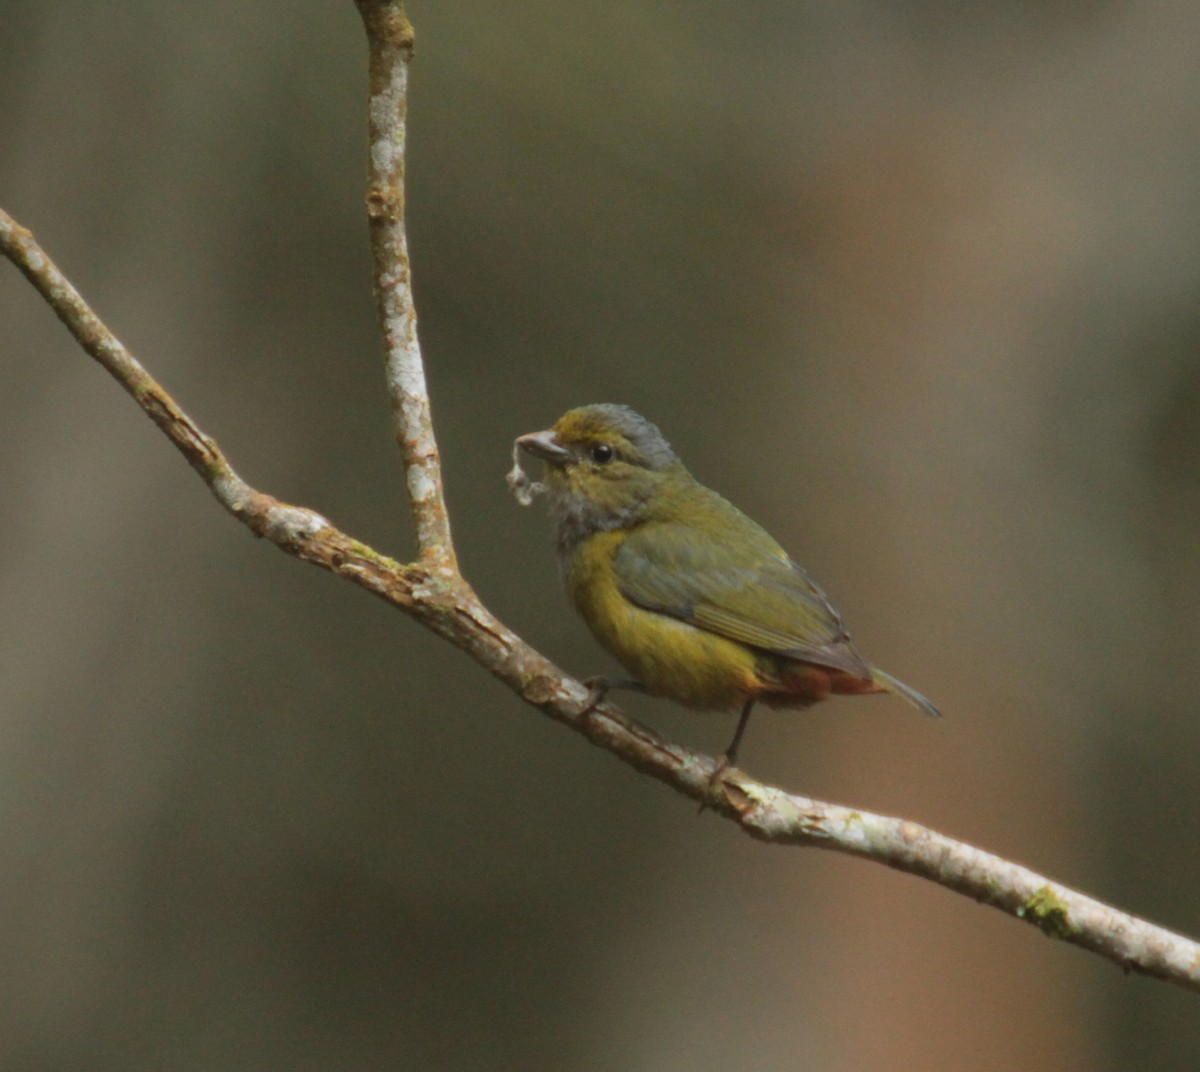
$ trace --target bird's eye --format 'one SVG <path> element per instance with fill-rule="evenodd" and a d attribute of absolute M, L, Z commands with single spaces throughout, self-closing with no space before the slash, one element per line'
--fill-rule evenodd
<path fill-rule="evenodd" d="M 601 443 L 592 446 L 589 451 L 589 455 L 594 462 L 601 465 L 606 464 L 612 460 L 615 455 L 614 448 L 607 444 Z"/>

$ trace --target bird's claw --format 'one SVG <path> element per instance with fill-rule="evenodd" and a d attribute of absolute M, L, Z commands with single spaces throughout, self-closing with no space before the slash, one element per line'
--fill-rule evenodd
<path fill-rule="evenodd" d="M 583 684 L 588 686 L 589 691 L 582 708 L 579 713 L 579 718 L 586 718 L 603 702 L 612 686 L 608 678 L 603 676 L 595 676 L 583 680 Z"/>
<path fill-rule="evenodd" d="M 717 788 L 722 781 L 726 771 L 733 767 L 733 759 L 727 751 L 719 757 L 713 769 L 708 777 L 705 796 L 701 799 L 697 814 L 701 814 L 710 807 L 709 795 L 715 792 Z"/>
<path fill-rule="evenodd" d="M 581 717 L 587 716 L 603 702 L 610 691 L 617 690 L 626 690 L 641 693 L 647 693 L 647 688 L 641 682 L 631 679 L 611 679 L 602 675 L 583 679 L 583 683 L 589 687 L 589 692 L 583 708 L 580 712 Z"/>

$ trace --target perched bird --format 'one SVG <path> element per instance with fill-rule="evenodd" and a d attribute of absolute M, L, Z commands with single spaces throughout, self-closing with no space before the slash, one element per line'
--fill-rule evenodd
<path fill-rule="evenodd" d="M 740 710 L 740 720 L 721 767 L 734 763 L 753 705 L 801 709 L 834 694 L 896 693 L 934 717 L 938 709 L 909 686 L 869 664 L 853 647 L 841 617 L 824 593 L 763 528 L 690 474 L 656 426 L 625 405 L 594 404 L 567 411 L 551 429 L 518 437 L 509 482 L 524 504 L 538 491 L 546 494 L 568 596 L 597 639 L 634 678 L 616 683 L 594 678 L 592 707 L 610 687 L 629 687 L 697 708 Z M 545 462 L 544 483 L 531 485 L 519 466 L 521 449 Z"/>

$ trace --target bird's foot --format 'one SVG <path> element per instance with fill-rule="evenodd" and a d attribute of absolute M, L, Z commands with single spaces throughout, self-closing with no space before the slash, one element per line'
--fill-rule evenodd
<path fill-rule="evenodd" d="M 752 695 L 745 700 L 733 738 L 726 750 L 722 753 L 709 777 L 706 795 L 700 806 L 701 813 L 706 809 L 709 794 L 715 795 L 716 789 L 728 769 L 734 766 L 750 715 L 756 701 Z"/>
<path fill-rule="evenodd" d="M 613 686 L 607 677 L 601 676 L 585 678 L 582 683 L 587 686 L 589 691 L 582 708 L 579 713 L 580 719 L 588 716 L 602 703 Z"/>
<path fill-rule="evenodd" d="M 619 679 L 613 680 L 603 676 L 597 676 L 583 679 L 583 683 L 590 689 L 583 706 L 579 714 L 581 718 L 589 715 L 603 702 L 610 691 L 617 690 L 624 690 L 645 693 L 646 689 L 642 683 L 631 679 Z"/>
<path fill-rule="evenodd" d="M 732 754 L 725 752 L 718 759 L 713 769 L 708 777 L 705 797 L 701 799 L 697 814 L 701 814 L 710 807 L 709 795 L 715 793 L 727 770 L 733 768 L 736 753 Z"/>

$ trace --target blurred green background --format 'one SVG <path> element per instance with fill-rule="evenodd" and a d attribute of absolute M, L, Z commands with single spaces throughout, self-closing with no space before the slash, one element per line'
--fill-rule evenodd
<path fill-rule="evenodd" d="M 1184 932 L 1200 935 L 1200 668 L 1200 181 L 1199 6 L 1171 2 L 933 3 L 416 3 L 409 146 L 411 240 L 422 334 L 460 555 L 469 580 L 510 626 L 580 675 L 613 669 L 565 605 L 541 511 L 518 509 L 503 484 L 512 439 L 584 401 L 626 401 L 656 420 L 695 472 L 766 524 L 831 591 L 868 656 L 929 694 L 948 715 L 935 725 L 888 698 L 842 699 L 804 714 L 759 715 L 743 754 L 747 769 L 800 791 L 930 824 Z M 0 1067 L 16 1070 L 534 1069 L 589 1070 L 1190 1070 L 1200 1067 L 1198 997 L 1141 979 L 927 883 L 830 854 L 762 847 L 549 723 L 432 635 L 361 592 L 257 542 L 222 513 L 168 443 L 73 342 L 15 270 L 0 269 L 0 518 L 0 938 L 7 998 L 0 1006 Z M 363 216 L 365 48 L 353 3 L 0 2 L 0 204 L 31 228 L 98 311 L 259 488 L 314 508 L 387 553 L 412 552 L 402 473 L 389 435 Z M 696 747 L 720 749 L 732 720 L 622 696 L 634 715 Z"/>

